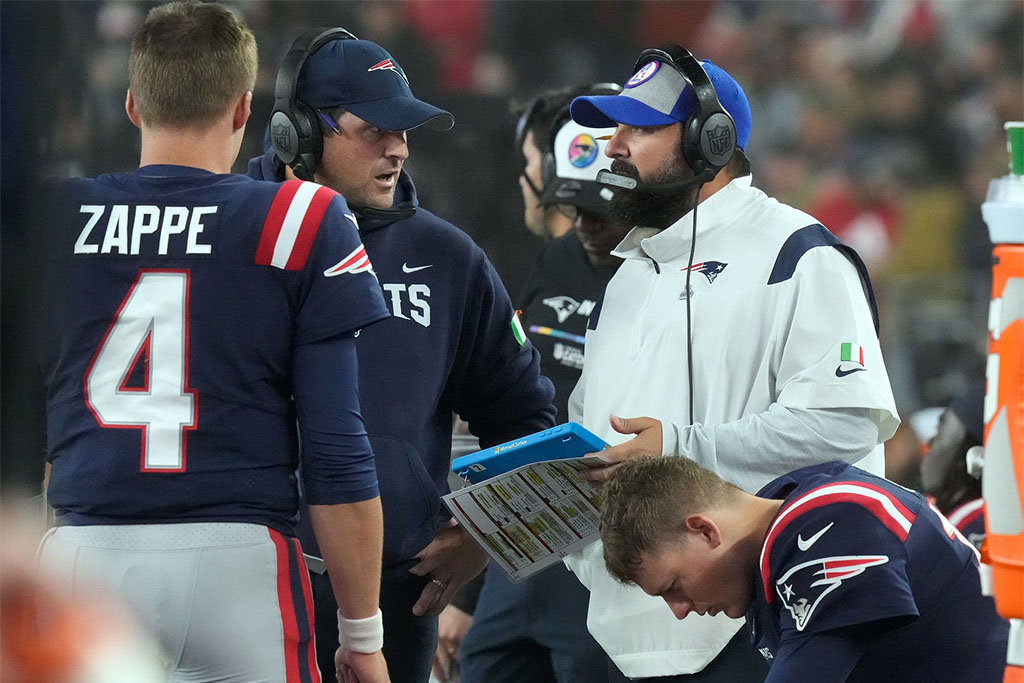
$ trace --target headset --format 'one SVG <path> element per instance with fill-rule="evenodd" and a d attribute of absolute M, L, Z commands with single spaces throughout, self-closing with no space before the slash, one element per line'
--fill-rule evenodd
<path fill-rule="evenodd" d="M 356 36 L 343 28 L 327 28 L 319 27 L 306 32 L 295 40 L 283 60 L 277 76 L 274 93 L 275 99 L 270 121 L 270 131 L 273 148 L 278 159 L 290 167 L 299 179 L 311 181 L 322 152 L 323 143 L 318 114 L 312 107 L 297 99 L 296 93 L 300 72 L 307 58 L 326 43 L 336 40 L 357 40 Z"/>
<path fill-rule="evenodd" d="M 683 155 L 693 172 L 693 177 L 670 183 L 645 183 L 634 178 L 605 171 L 599 172 L 598 181 L 612 186 L 658 194 L 671 194 L 692 186 L 699 186 L 712 180 L 721 168 L 727 165 L 737 149 L 737 133 L 734 120 L 721 104 L 714 86 L 703 67 L 688 50 L 676 44 L 667 44 L 644 50 L 633 67 L 634 74 L 651 61 L 658 61 L 677 71 L 690 85 L 698 102 L 695 111 L 684 124 L 682 137 Z"/>
<path fill-rule="evenodd" d="M 618 95 L 624 89 L 616 83 L 606 82 L 587 86 L 579 89 L 570 97 L 568 103 L 557 112 L 550 125 L 548 131 L 546 145 L 542 148 L 541 171 L 542 185 L 540 189 L 544 191 L 557 175 L 557 166 L 555 152 L 555 144 L 557 136 L 563 125 L 571 119 L 570 109 L 572 101 L 578 96 L 591 95 Z"/>
<path fill-rule="evenodd" d="M 730 161 L 737 147 L 737 132 L 734 120 L 721 104 L 714 86 L 703 67 L 688 50 L 676 44 L 668 44 L 644 50 L 635 63 L 633 74 L 652 61 L 660 61 L 677 71 L 691 86 L 697 101 L 697 108 L 684 125 L 683 138 L 684 157 L 696 176 L 702 176 L 710 180 Z"/>

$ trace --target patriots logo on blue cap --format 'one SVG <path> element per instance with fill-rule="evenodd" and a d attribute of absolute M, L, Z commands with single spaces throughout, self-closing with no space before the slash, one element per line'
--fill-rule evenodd
<path fill-rule="evenodd" d="M 409 81 L 403 70 L 389 58 L 381 61 L 367 69 L 367 72 L 370 72 L 382 70 L 389 70 L 399 74 L 409 85 Z"/>
<path fill-rule="evenodd" d="M 803 631 L 811 617 L 815 609 L 826 595 L 838 588 L 843 581 L 860 575 L 869 567 L 880 565 L 890 561 L 886 555 L 877 556 L 836 556 L 809 561 L 794 566 L 776 581 L 776 590 L 786 609 L 791 613 L 798 631 Z"/>
<path fill-rule="evenodd" d="M 709 284 L 714 282 L 715 278 L 724 270 L 728 263 L 718 261 L 711 260 L 695 264 L 689 267 L 689 270 L 703 274 L 708 278 Z M 683 272 L 688 269 L 679 269 Z"/>

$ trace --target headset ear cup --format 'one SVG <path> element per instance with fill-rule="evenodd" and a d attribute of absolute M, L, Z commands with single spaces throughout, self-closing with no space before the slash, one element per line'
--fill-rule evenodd
<path fill-rule="evenodd" d="M 683 140 L 683 146 L 684 158 L 695 175 L 699 174 L 709 167 L 701 146 L 701 133 L 703 129 L 703 120 L 699 115 L 693 114 L 684 125 Z"/>
<path fill-rule="evenodd" d="M 306 180 L 311 180 L 321 157 L 323 144 L 321 128 L 315 111 L 299 100 L 296 99 L 294 112 L 296 124 L 299 130 L 299 139 L 297 159 L 309 176 Z"/>
<path fill-rule="evenodd" d="M 541 192 L 555 179 L 557 171 L 555 156 L 553 152 L 549 151 L 544 153 L 542 157 L 541 174 L 542 183 Z"/>
<path fill-rule="evenodd" d="M 276 107 L 271 117 L 270 128 L 272 146 L 277 157 L 282 163 L 289 164 L 296 158 L 298 147 L 298 135 L 289 112 Z"/>
<path fill-rule="evenodd" d="M 708 166 L 713 167 L 716 171 L 726 165 L 732 157 L 735 151 L 737 142 L 737 135 L 734 121 L 727 113 L 721 111 L 710 114 L 702 123 L 698 136 L 698 143 L 701 157 L 706 160 Z"/>
<path fill-rule="evenodd" d="M 307 57 L 328 42 L 335 40 L 357 40 L 356 36 L 342 28 L 314 28 L 295 39 L 278 70 L 274 91 L 275 100 L 270 123 L 271 142 L 276 155 L 282 162 L 291 167 L 297 176 L 310 181 L 322 154 L 322 134 L 318 117 L 315 111 L 297 99 L 296 89 L 300 72 Z"/>
<path fill-rule="evenodd" d="M 286 165 L 293 166 L 300 163 L 308 167 L 311 174 L 322 153 L 322 135 L 315 113 L 307 106 L 298 100 L 278 107 L 273 113 L 271 120 L 271 141 L 277 157 Z"/>

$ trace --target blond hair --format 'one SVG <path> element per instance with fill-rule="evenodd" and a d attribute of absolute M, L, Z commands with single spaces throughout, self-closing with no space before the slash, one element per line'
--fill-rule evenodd
<path fill-rule="evenodd" d="M 644 554 L 654 554 L 665 545 L 682 538 L 684 520 L 689 515 L 707 511 L 736 498 L 740 490 L 694 462 L 682 457 L 639 457 L 625 462 L 614 475 L 607 486 L 601 517 L 601 536 L 604 547 L 604 558 L 609 572 L 621 582 L 634 582 Z"/>
<path fill-rule="evenodd" d="M 196 128 L 210 124 L 227 110 L 238 98 L 254 87 L 257 69 L 257 48 L 255 38 L 246 24 L 221 4 L 184 0 L 154 7 L 133 37 L 129 65 L 129 85 L 139 117 L 148 125 Z"/>

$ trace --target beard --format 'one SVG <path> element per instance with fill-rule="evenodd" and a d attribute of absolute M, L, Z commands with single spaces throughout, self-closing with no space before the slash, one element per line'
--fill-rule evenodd
<path fill-rule="evenodd" d="M 616 190 L 609 207 L 613 220 L 626 225 L 656 228 L 662 230 L 668 227 L 694 208 L 698 191 L 698 187 L 689 187 L 672 194 L 653 193 L 637 189 L 631 190 L 620 189 Z M 628 162 L 619 159 L 612 162 L 610 170 L 614 173 L 630 177 L 645 183 L 658 184 L 679 182 L 691 177 L 693 173 L 683 159 L 681 150 L 677 150 L 676 155 L 660 170 L 651 177 L 641 179 L 637 168 Z"/>

